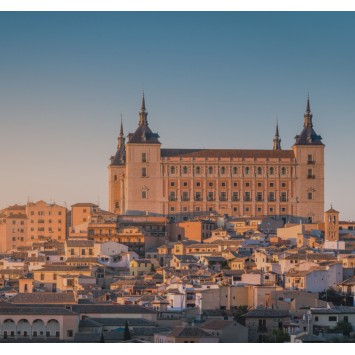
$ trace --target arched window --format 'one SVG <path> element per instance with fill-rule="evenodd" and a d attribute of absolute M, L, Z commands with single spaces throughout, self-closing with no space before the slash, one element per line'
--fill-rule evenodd
<path fill-rule="evenodd" d="M 196 173 L 199 174 L 201 173 L 201 169 L 200 166 L 197 166 L 196 169 Z"/>
<path fill-rule="evenodd" d="M 249 175 L 250 171 L 250 169 L 251 168 L 247 167 L 245 169 L 245 174 L 248 175 Z"/>
<path fill-rule="evenodd" d="M 184 166 L 183 169 L 183 174 L 187 174 L 188 173 L 188 169 L 187 166 Z"/>
<path fill-rule="evenodd" d="M 238 168 L 234 166 L 233 169 L 233 174 L 237 174 L 238 169 L 236 169 Z"/>
<path fill-rule="evenodd" d="M 259 167 L 257 169 L 257 174 L 260 175 L 262 174 L 262 169 L 263 168 Z"/>
<path fill-rule="evenodd" d="M 274 168 L 272 167 L 270 167 L 270 171 L 269 169 L 270 175 L 274 175 Z"/>
<path fill-rule="evenodd" d="M 175 167 L 173 166 L 171 166 L 170 171 L 171 174 L 175 174 Z"/>
<path fill-rule="evenodd" d="M 286 168 L 284 167 L 282 167 L 281 172 L 282 175 L 286 175 Z"/>
<path fill-rule="evenodd" d="M 211 174 L 213 174 L 213 168 L 211 165 L 208 169 L 208 173 Z"/>
<path fill-rule="evenodd" d="M 226 173 L 226 169 L 223 165 L 221 168 L 221 174 L 225 174 Z"/>

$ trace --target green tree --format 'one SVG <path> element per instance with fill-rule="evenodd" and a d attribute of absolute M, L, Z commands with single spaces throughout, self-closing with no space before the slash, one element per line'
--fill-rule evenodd
<path fill-rule="evenodd" d="M 131 334 L 129 328 L 128 322 L 127 319 L 125 323 L 124 334 L 124 340 L 130 340 L 131 338 Z"/>
<path fill-rule="evenodd" d="M 288 333 L 286 333 L 281 329 L 274 329 L 271 336 L 267 336 L 264 338 L 264 342 L 273 343 L 281 343 L 288 342 L 290 341 L 290 337 Z"/>
<path fill-rule="evenodd" d="M 345 336 L 349 337 L 349 336 L 353 329 L 351 323 L 343 321 L 339 321 L 336 326 L 333 330 L 333 331 L 341 333 Z"/>
<path fill-rule="evenodd" d="M 233 308 L 233 319 L 239 323 L 243 325 L 244 325 L 245 322 L 244 321 L 243 315 L 249 312 L 250 311 L 250 307 L 247 305 L 239 305 L 241 306 L 237 306 L 234 310 Z"/>

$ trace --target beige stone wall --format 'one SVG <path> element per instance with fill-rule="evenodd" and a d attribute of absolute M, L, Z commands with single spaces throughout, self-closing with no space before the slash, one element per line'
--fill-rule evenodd
<path fill-rule="evenodd" d="M 312 219 L 312 222 L 323 222 L 324 204 L 324 146 L 301 146 L 297 145 L 293 147 L 297 161 L 297 166 L 296 195 L 298 200 L 297 209 L 297 215 L 307 217 Z M 312 197 L 308 195 L 312 193 Z"/>
<path fill-rule="evenodd" d="M 295 160 L 284 158 L 280 159 L 250 158 L 246 159 L 238 158 L 192 158 L 171 157 L 162 159 L 163 186 L 164 196 L 170 201 L 164 205 L 169 214 L 189 212 L 212 212 L 216 211 L 220 214 L 227 214 L 237 216 L 260 216 L 268 214 L 292 214 L 295 209 L 296 200 L 294 195 L 295 177 Z M 282 191 L 285 195 L 285 201 L 280 201 Z M 274 201 L 271 201 L 269 193 L 274 193 Z M 246 193 L 250 193 L 250 201 L 247 201 Z M 273 169 L 273 174 L 269 168 Z"/>
<path fill-rule="evenodd" d="M 55 204 L 48 204 L 43 201 L 39 201 L 36 203 L 28 203 L 26 207 L 26 211 L 28 219 L 28 231 L 29 237 L 31 241 L 40 240 L 44 240 L 50 238 L 54 240 L 64 241 L 66 237 L 66 208 L 62 206 Z"/>
<path fill-rule="evenodd" d="M 124 197 L 125 197 L 125 214 L 143 214 L 147 213 L 160 215 L 164 213 L 163 206 L 163 202 L 164 198 L 162 190 L 161 171 L 160 144 L 145 144 L 141 143 L 137 144 L 131 143 L 126 144 L 126 173 Z M 146 153 L 146 162 L 143 162 L 142 155 Z"/>

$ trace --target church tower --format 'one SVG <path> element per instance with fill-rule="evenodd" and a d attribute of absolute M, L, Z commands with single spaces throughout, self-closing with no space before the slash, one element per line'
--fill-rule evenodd
<path fill-rule="evenodd" d="M 339 212 L 335 210 L 334 210 L 331 205 L 331 209 L 330 209 L 324 213 L 325 233 L 325 241 L 338 241 L 339 239 Z"/>
<path fill-rule="evenodd" d="M 144 93 L 143 93 L 141 108 L 139 115 L 139 125 L 135 132 L 128 136 L 129 140 L 126 146 L 126 180 L 124 195 L 125 193 L 125 214 L 142 214 L 159 215 L 163 214 L 163 186 L 161 174 L 161 144 L 158 139 L 160 135 L 153 133 L 149 127 L 147 118 L 148 114 L 146 110 Z"/>
<path fill-rule="evenodd" d="M 118 141 L 116 154 L 110 158 L 111 162 L 109 166 L 109 211 L 114 213 L 123 214 L 124 208 L 124 188 L 125 166 L 126 158 L 125 139 L 123 131 L 122 114 L 121 119 L 120 133 L 118 137 Z"/>
<path fill-rule="evenodd" d="M 296 168 L 296 175 L 297 177 L 295 190 L 297 210 L 296 215 L 303 217 L 307 217 L 309 222 L 323 222 L 324 200 L 324 146 L 321 136 L 317 135 L 313 128 L 313 116 L 311 112 L 309 96 L 307 97 L 306 111 L 304 115 L 304 123 L 302 132 L 295 137 L 295 142 L 292 148 L 294 152 L 297 163 Z"/>
<path fill-rule="evenodd" d="M 281 138 L 279 137 L 279 133 L 278 122 L 277 122 L 275 135 L 273 141 L 273 150 L 281 150 Z"/>

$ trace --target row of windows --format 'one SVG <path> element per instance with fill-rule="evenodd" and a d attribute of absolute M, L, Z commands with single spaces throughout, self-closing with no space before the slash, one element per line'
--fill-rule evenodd
<path fill-rule="evenodd" d="M 255 192 L 255 200 L 259 202 L 264 201 L 264 192 Z M 206 201 L 214 201 L 216 198 L 216 194 L 213 192 L 208 192 L 206 196 Z M 243 201 L 252 201 L 252 192 L 246 191 L 243 196 Z M 219 195 L 219 201 L 228 201 L 228 192 L 221 192 Z M 275 202 L 277 198 L 275 192 L 269 192 L 267 199 L 269 201 Z M 231 201 L 240 201 L 239 196 L 240 198 L 239 192 L 232 192 L 231 197 Z M 201 192 L 195 192 L 193 199 L 196 201 L 202 201 L 203 197 Z M 287 192 L 280 192 L 279 198 L 281 202 L 287 202 Z M 190 200 L 190 196 L 188 192 L 182 192 L 181 199 L 182 201 L 186 201 Z M 169 197 L 169 201 L 175 201 L 178 199 L 175 192 L 170 192 Z"/>
<path fill-rule="evenodd" d="M 208 187 L 213 187 L 216 185 L 213 181 L 209 181 L 211 182 L 208 182 Z M 170 187 L 174 187 L 176 186 L 176 182 L 175 181 L 171 181 L 170 183 Z M 245 182 L 244 185 L 245 187 L 249 187 L 253 184 L 250 182 Z M 183 181 L 182 183 L 183 187 L 188 187 L 188 183 L 187 181 Z M 282 188 L 286 188 L 287 187 L 287 183 L 286 182 L 282 182 L 281 185 Z M 198 180 L 195 184 L 196 187 L 201 187 L 201 182 L 199 181 Z M 221 187 L 226 187 L 227 185 L 228 184 L 224 181 L 221 182 Z M 263 184 L 262 182 L 257 182 L 257 187 L 262 188 Z M 269 186 L 271 188 L 275 187 L 275 183 L 270 181 Z M 238 182 L 233 182 L 233 187 L 238 187 Z"/>
<path fill-rule="evenodd" d="M 246 175 L 252 174 L 254 169 L 254 174 L 258 175 L 262 175 L 263 173 L 267 173 L 270 175 L 274 175 L 279 172 L 281 175 L 286 175 L 289 170 L 285 167 L 278 168 L 272 167 L 267 168 L 259 167 L 255 167 L 253 168 L 248 166 L 243 168 L 239 168 L 235 166 L 230 168 L 231 174 L 238 174 L 239 171 L 244 173 Z M 228 173 L 228 168 L 224 166 L 220 167 L 207 166 L 206 170 L 208 174 L 212 174 L 218 172 L 223 175 Z M 188 174 L 192 168 L 187 166 L 183 166 L 180 170 L 180 173 L 184 174 Z M 169 170 L 170 174 L 175 174 L 179 172 L 179 169 L 172 165 Z M 199 174 L 203 173 L 204 169 L 199 166 L 195 166 L 195 174 Z M 292 168 L 290 170 L 292 173 Z"/>
<path fill-rule="evenodd" d="M 38 215 L 45 215 L 45 211 L 38 211 Z M 35 215 L 35 211 L 31 211 L 30 215 L 31 213 L 31 215 Z M 58 215 L 62 215 L 62 211 L 58 211 Z M 49 210 L 48 215 L 53 215 L 51 210 L 50 212 Z"/>
<path fill-rule="evenodd" d="M 38 219 L 37 221 L 33 220 L 30 221 L 31 224 L 36 223 L 36 222 L 40 224 L 43 224 L 47 222 L 50 223 L 52 223 L 52 219 L 50 219 L 47 221 L 46 221 L 43 219 Z M 56 222 L 60 224 L 61 222 L 62 224 L 62 220 L 60 219 L 59 218 Z"/>
<path fill-rule="evenodd" d="M 44 227 L 40 227 L 39 226 L 38 231 L 45 231 L 45 228 Z M 48 232 L 53 232 L 54 230 L 53 228 L 49 227 L 48 230 Z M 59 232 L 61 232 L 61 228 L 60 227 L 56 230 Z M 33 231 L 36 229 L 32 227 L 31 226 L 31 231 Z"/>
<path fill-rule="evenodd" d="M 249 207 L 245 207 L 244 210 L 245 213 L 249 213 L 251 212 L 251 208 Z M 263 212 L 263 208 L 261 207 L 257 207 L 256 209 L 257 213 L 261 213 Z M 285 207 L 281 207 L 280 209 L 281 213 L 285 213 L 287 212 L 287 208 Z M 271 213 L 273 213 L 277 210 L 273 207 L 269 207 L 268 210 Z M 201 212 L 201 207 L 197 206 L 196 206 L 194 210 L 196 212 Z M 175 207 L 171 206 L 170 208 L 170 212 L 176 212 L 177 210 Z M 190 210 L 186 206 L 182 208 L 183 213 L 184 212 L 188 212 Z M 234 207 L 233 208 L 233 212 L 238 212 L 239 210 L 240 209 L 236 206 Z M 213 212 L 215 210 L 211 207 L 209 207 L 208 210 L 209 212 Z"/>

